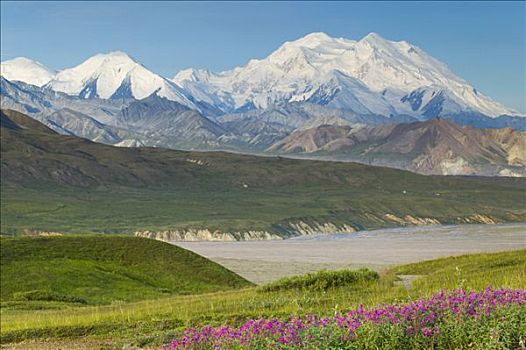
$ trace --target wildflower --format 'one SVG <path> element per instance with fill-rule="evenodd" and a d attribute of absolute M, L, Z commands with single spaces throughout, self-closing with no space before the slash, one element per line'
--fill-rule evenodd
<path fill-rule="evenodd" d="M 410 337 L 421 335 L 428 337 L 441 335 L 440 322 L 443 318 L 454 317 L 460 322 L 468 318 L 476 319 L 484 315 L 489 315 L 502 306 L 526 304 L 526 289 L 514 290 L 505 289 L 497 290 L 487 288 L 479 293 L 469 292 L 459 289 L 452 291 L 442 291 L 427 299 L 422 299 L 403 305 L 395 304 L 366 309 L 363 305 L 344 314 L 337 313 L 330 317 L 320 317 L 310 314 L 300 317 L 291 317 L 287 320 L 271 319 L 248 320 L 237 329 L 227 326 L 216 328 L 206 326 L 200 329 L 189 328 L 184 331 L 180 339 L 173 340 L 170 344 L 165 345 L 165 350 L 194 349 L 210 348 L 217 349 L 226 349 L 237 348 L 248 349 L 259 344 L 264 344 L 266 348 L 304 349 L 308 344 L 324 339 L 337 339 L 340 343 L 356 341 L 356 331 L 366 323 L 375 326 L 385 324 L 403 327 L 405 336 Z M 491 336 L 495 338 L 499 336 L 498 331 L 493 329 Z M 500 318 L 503 322 L 506 318 Z"/>

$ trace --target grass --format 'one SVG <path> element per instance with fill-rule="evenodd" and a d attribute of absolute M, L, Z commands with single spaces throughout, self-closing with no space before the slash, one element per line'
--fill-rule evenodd
<path fill-rule="evenodd" d="M 167 297 L 130 303 L 96 306 L 72 307 L 56 310 L 25 310 L 19 306 L 2 307 L 2 342 L 17 341 L 28 338 L 85 336 L 118 339 L 139 344 L 157 344 L 165 342 L 176 335 L 179 329 L 188 326 L 231 324 L 236 325 L 249 318 L 264 317 L 286 318 L 290 315 L 301 315 L 309 313 L 328 315 L 354 308 L 362 304 L 369 306 L 398 301 L 406 301 L 430 295 L 442 289 L 454 289 L 460 287 L 479 290 L 489 286 L 508 288 L 524 288 L 526 284 L 526 249 L 512 252 L 469 255 L 395 267 L 381 273 L 379 279 L 357 281 L 351 285 L 320 290 L 311 290 L 307 293 L 300 289 L 263 292 L 258 286 L 240 290 L 185 296 Z M 409 290 L 398 282 L 397 274 L 419 275 Z"/>
<path fill-rule="evenodd" d="M 420 293 L 429 294 L 441 288 L 444 289 L 451 288 L 455 286 L 475 290 L 480 290 L 490 285 L 494 287 L 509 286 L 512 288 L 526 288 L 526 250 L 521 250 L 491 254 L 476 254 L 445 258 L 421 262 L 397 267 L 392 270 L 394 274 L 407 275 L 417 275 L 425 277 L 416 279 L 413 283 L 413 288 Z"/>
<path fill-rule="evenodd" d="M 450 176 L 423 176 L 399 170 L 352 163 L 289 159 L 278 157 L 263 157 L 215 152 L 190 152 L 152 148 L 128 149 L 93 143 L 86 140 L 43 131 L 33 125 L 36 121 L 17 114 L 14 120 L 21 124 L 28 123 L 24 129 L 1 128 L 1 153 L 2 159 L 0 232 L 5 235 L 20 234 L 27 230 L 72 233 L 130 233 L 147 230 L 158 231 L 191 228 L 217 230 L 224 232 L 263 230 L 285 236 L 297 233 L 290 225 L 302 221 L 310 224 L 321 223 L 346 224 L 358 229 L 366 229 L 398 226 L 399 222 L 386 218 L 386 213 L 402 218 L 408 215 L 423 218 L 433 218 L 443 223 L 464 223 L 476 214 L 488 216 L 499 222 L 526 221 L 526 207 L 516 205 L 523 202 L 526 194 L 526 179 L 498 178 L 487 179 Z"/>
<path fill-rule="evenodd" d="M 163 242 L 137 237 L 110 235 L 88 235 L 72 236 L 21 238 L 1 238 L 1 299 L 3 303 L 8 302 L 20 305 L 20 301 L 52 301 L 60 303 L 107 304 L 118 302 L 127 302 L 179 294 L 195 294 L 246 287 L 252 285 L 248 281 L 219 265 L 190 251 Z"/>

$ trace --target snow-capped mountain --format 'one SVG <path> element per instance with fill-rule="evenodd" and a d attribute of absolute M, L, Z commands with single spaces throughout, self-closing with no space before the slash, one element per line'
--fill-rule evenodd
<path fill-rule="evenodd" d="M 99 142 L 129 147 L 139 146 L 210 150 L 229 150 L 254 153 L 272 150 L 287 152 L 303 147 L 312 156 L 334 157 L 349 160 L 342 155 L 360 151 L 356 139 L 362 147 L 376 140 L 377 132 L 410 123 L 423 123 L 436 117 L 449 120 L 460 127 L 467 125 L 479 128 L 505 128 L 526 131 L 526 117 L 483 95 L 449 70 L 447 66 L 407 42 L 392 42 L 372 33 L 358 41 L 330 37 L 323 33 L 314 33 L 285 44 L 264 59 L 249 61 L 245 66 L 219 73 L 202 70 L 189 69 L 179 72 L 172 81 L 152 72 L 122 51 L 96 55 L 77 66 L 57 73 L 32 60 L 20 59 L 3 62 L 0 83 L 1 108 L 13 109 L 29 115 L 62 134 L 75 135 Z M 454 137 L 429 138 L 443 129 L 424 128 L 425 139 L 424 148 L 415 149 L 415 156 L 422 155 L 422 164 L 450 159 L 454 167 L 462 165 L 461 174 L 506 175 L 508 171 L 525 176 L 524 162 L 504 164 L 501 156 L 510 155 L 523 160 L 522 141 L 509 143 L 505 133 L 485 131 L 486 139 L 502 139 L 494 144 L 488 141 L 483 153 L 489 162 L 488 167 L 466 167 L 450 157 L 449 145 L 457 144 Z M 392 163 L 362 158 L 352 159 L 428 173 L 422 168 L 403 163 L 405 155 L 393 154 Z M 411 127 L 400 126 L 408 131 L 399 135 L 400 144 L 416 135 Z M 454 132 L 462 140 L 480 135 L 475 133 Z M 428 144 L 438 146 L 442 151 L 427 155 Z M 458 156 L 465 160 L 471 159 L 467 150 L 459 148 Z M 373 130 L 348 137 L 349 130 L 355 130 Z M 450 169 L 432 168 L 433 173 L 449 173 Z"/>
<path fill-rule="evenodd" d="M 197 98 L 220 107 L 225 112 L 255 108 L 265 108 L 273 104 L 303 101 L 312 102 L 337 108 L 349 109 L 359 114 L 378 114 L 386 116 L 397 114 L 422 115 L 426 110 L 430 114 L 453 114 L 467 111 L 476 112 L 493 117 L 501 115 L 517 115 L 517 112 L 498 103 L 483 95 L 454 73 L 444 64 L 429 55 L 419 48 L 404 41 L 397 42 L 386 40 L 374 32 L 357 41 L 341 38 L 333 38 L 324 33 L 313 33 L 294 41 L 285 43 L 265 59 L 249 61 L 247 65 L 219 73 L 213 73 L 206 70 L 187 69 L 178 73 L 173 80 Z"/>
<path fill-rule="evenodd" d="M 471 118 L 494 117 L 504 115 L 515 116 L 519 113 L 492 100 L 478 91 L 452 72 L 447 66 L 429 55 L 419 48 L 404 41 L 388 41 L 377 34 L 372 33 L 357 41 L 343 38 L 333 38 L 324 33 L 313 33 L 294 41 L 286 42 L 268 57 L 259 60 L 253 59 L 244 66 L 220 73 L 214 73 L 207 70 L 186 69 L 180 72 L 171 81 L 152 72 L 125 53 L 119 51 L 95 55 L 79 65 L 56 73 L 40 64 L 23 58 L 2 62 L 2 76 L 11 81 L 20 81 L 84 99 L 97 98 L 103 100 L 143 99 L 153 94 L 181 104 L 209 116 L 218 116 L 222 114 L 244 112 L 255 109 L 264 109 L 288 103 L 311 103 L 334 109 L 340 109 L 371 118 L 401 116 L 425 119 L 440 116 L 459 119 L 467 115 Z"/>
<path fill-rule="evenodd" d="M 40 87 L 46 84 L 55 76 L 56 72 L 53 70 L 46 67 L 40 63 L 24 57 L 19 57 L 14 59 L 1 62 L 0 66 L 1 76 L 10 81 L 19 81 Z"/>
<path fill-rule="evenodd" d="M 187 93 L 176 84 L 150 71 L 125 53 L 117 51 L 106 54 L 98 54 L 86 60 L 78 66 L 60 71 L 46 86 L 54 90 L 83 98 L 120 99 L 143 99 L 154 93 L 160 96 L 179 103 L 194 109 L 198 109 L 191 100 Z"/>

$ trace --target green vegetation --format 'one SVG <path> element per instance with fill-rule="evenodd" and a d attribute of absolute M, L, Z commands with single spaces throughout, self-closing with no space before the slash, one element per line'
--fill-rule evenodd
<path fill-rule="evenodd" d="M 438 178 L 432 181 L 424 178 L 422 183 L 407 184 L 405 178 L 417 175 L 402 173 L 398 179 L 379 178 L 364 186 L 324 184 L 321 178 L 317 184 L 309 185 L 272 186 L 258 183 L 256 179 L 249 181 L 250 187 L 246 189 L 224 185 L 191 189 L 146 187 L 142 188 L 118 187 L 86 189 L 81 190 L 51 184 L 45 187 L 18 187 L 2 186 L 1 217 L 1 229 L 4 234 L 20 233 L 27 229 L 34 230 L 76 233 L 130 233 L 139 230 L 159 231 L 172 229 L 205 228 L 227 232 L 254 230 L 264 230 L 285 235 L 289 234 L 289 222 L 348 224 L 360 229 L 367 229 L 400 225 L 385 218 L 385 213 L 403 217 L 407 215 L 436 219 L 443 223 L 459 223 L 464 218 L 477 214 L 488 215 L 498 221 L 516 221 L 525 220 L 526 211 L 516 205 L 524 195 L 523 191 L 512 186 L 500 185 L 481 185 L 473 180 Z M 202 177 L 204 182 L 216 175 L 210 174 Z M 399 188 L 409 188 L 409 194 L 403 194 Z M 387 169 L 380 169 L 377 173 L 392 172 Z M 368 177 L 367 173 L 358 172 L 358 176 Z M 438 198 L 433 191 L 441 192 Z M 328 169 L 334 164 L 324 164 Z M 345 169 L 335 171 L 341 171 L 344 177 Z"/>
<path fill-rule="evenodd" d="M 396 267 L 380 274 L 380 279 L 361 280 L 349 285 L 321 290 L 311 290 L 307 293 L 299 289 L 264 292 L 258 287 L 200 295 L 176 296 L 136 302 L 97 306 L 62 307 L 61 309 L 45 310 L 43 302 L 37 305 L 39 310 L 28 310 L 19 302 L 2 303 L 2 342 L 10 342 L 29 338 L 52 337 L 72 337 L 88 335 L 92 337 L 119 339 L 123 342 L 133 342 L 139 344 L 157 344 L 165 342 L 177 335 L 178 330 L 187 326 L 230 324 L 239 324 L 250 318 L 265 317 L 286 318 L 291 315 L 302 315 L 310 313 L 329 315 L 357 307 L 361 304 L 368 306 L 399 301 L 406 301 L 431 295 L 442 289 L 454 289 L 460 287 L 467 289 L 481 290 L 488 286 L 507 288 L 524 288 L 526 284 L 526 250 L 510 252 L 470 255 Z M 408 290 L 399 280 L 397 274 L 419 275 Z M 31 302 L 24 302 L 27 309 Z"/>
<path fill-rule="evenodd" d="M 291 224 L 301 221 L 313 225 L 320 223 L 347 224 L 359 229 L 379 228 L 407 224 L 405 217 L 432 218 L 444 223 L 477 222 L 476 214 L 487 216 L 496 221 L 526 221 L 526 207 L 516 205 L 523 202 L 526 191 L 526 179 L 499 178 L 493 179 L 424 176 L 398 170 L 351 163 L 287 159 L 279 157 L 262 157 L 215 152 L 187 152 L 152 148 L 128 149 L 93 143 L 83 139 L 58 135 L 34 126 L 34 121 L 17 113 L 12 119 L 27 129 L 11 129 L 2 121 L 1 146 L 2 165 L 1 180 L 1 234 L 22 234 L 25 230 L 73 233 L 127 233 L 143 230 L 157 231 L 188 228 L 218 230 L 225 232 L 264 230 L 285 236 L 296 233 Z"/>
<path fill-rule="evenodd" d="M 16 301 L 52 301 L 61 302 L 74 303 L 87 304 L 88 302 L 84 299 L 79 297 L 59 294 L 51 291 L 34 290 L 32 291 L 20 292 L 16 292 L 12 294 L 12 299 Z"/>
<path fill-rule="evenodd" d="M 176 294 L 194 294 L 233 289 L 250 286 L 249 282 L 219 265 L 190 251 L 166 243 L 143 238 L 113 235 L 109 236 L 97 235 L 78 235 L 52 237 L 1 238 L 1 299 L 3 303 L 12 301 L 16 305 L 20 305 L 20 301 L 50 301 L 62 303 L 104 304 L 133 301 Z"/>
<path fill-rule="evenodd" d="M 378 273 L 364 268 L 365 269 L 353 270 L 344 270 L 332 271 L 324 270 L 317 272 L 299 276 L 287 277 L 266 285 L 262 287 L 262 290 L 267 292 L 274 291 L 297 289 L 305 291 L 324 291 L 338 287 L 350 286 L 359 282 L 377 280 L 379 277 Z"/>

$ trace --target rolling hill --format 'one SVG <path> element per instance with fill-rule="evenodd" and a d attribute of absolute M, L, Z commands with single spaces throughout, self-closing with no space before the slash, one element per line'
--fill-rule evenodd
<path fill-rule="evenodd" d="M 131 301 L 156 298 L 168 295 L 177 295 L 192 294 L 234 289 L 250 286 L 250 282 L 217 264 L 185 249 L 165 243 L 144 238 L 112 235 L 100 235 L 78 236 L 67 236 L 8 238 L 1 238 L 1 302 L 34 301 L 48 301 L 82 304 L 107 304 L 117 301 Z"/>
<path fill-rule="evenodd" d="M 190 152 L 150 148 L 123 148 L 99 144 L 77 137 L 60 135 L 29 117 L 15 111 L 1 111 L 1 233 L 6 234 L 47 231 L 79 233 L 93 232 L 106 233 L 131 233 L 164 239 L 222 239 L 265 239 L 326 232 L 346 232 L 363 229 L 414 224 L 525 221 L 526 217 L 524 202 L 526 190 L 525 179 L 424 176 L 404 171 L 353 163 L 287 159 L 279 157 L 263 157 L 216 152 Z"/>

